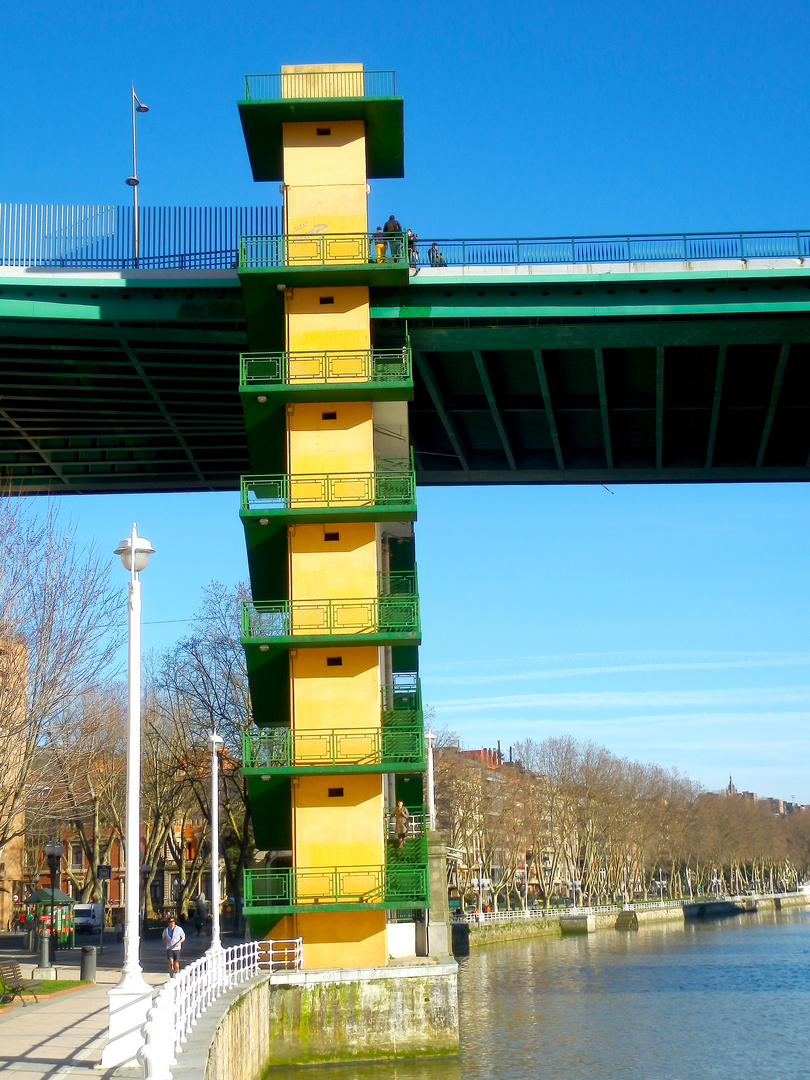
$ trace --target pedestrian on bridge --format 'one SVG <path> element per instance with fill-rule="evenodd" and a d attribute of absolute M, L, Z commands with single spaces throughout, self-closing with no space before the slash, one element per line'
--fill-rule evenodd
<path fill-rule="evenodd" d="M 402 234 L 403 230 L 400 222 L 399 222 L 392 213 L 383 227 L 383 232 L 387 234 Z M 402 244 L 401 239 L 397 239 L 391 238 L 390 242 L 392 259 L 396 260 L 402 257 Z"/>
<path fill-rule="evenodd" d="M 179 960 L 181 947 L 186 936 L 184 930 L 176 922 L 175 917 L 170 915 L 167 926 L 162 933 L 162 939 L 166 948 L 170 976 L 173 977 L 179 973 L 180 969 Z"/>

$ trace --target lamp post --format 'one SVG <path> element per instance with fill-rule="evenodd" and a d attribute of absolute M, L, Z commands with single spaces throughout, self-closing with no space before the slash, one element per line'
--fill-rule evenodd
<path fill-rule="evenodd" d="M 529 878 L 530 870 L 533 859 L 533 850 L 526 850 L 525 855 L 525 881 L 524 908 L 528 911 L 528 900 Z"/>
<path fill-rule="evenodd" d="M 427 753 L 426 770 L 426 796 L 427 828 L 432 831 L 436 829 L 435 808 L 434 771 L 433 750 L 435 742 L 435 735 L 430 728 L 425 735 Z"/>
<path fill-rule="evenodd" d="M 143 1044 L 141 1032 L 151 1000 L 151 989 L 144 979 L 139 959 L 139 935 L 138 931 L 139 903 L 140 816 L 141 704 L 141 585 L 138 575 L 146 566 L 154 550 L 147 539 L 137 536 L 137 526 L 133 524 L 131 536 L 121 541 L 116 551 L 130 575 L 128 590 L 128 711 L 125 830 L 125 880 L 124 961 L 119 982 L 109 993 L 110 1003 L 109 1040 L 103 1051 L 102 1064 L 105 1069 L 136 1062 L 136 1053 Z"/>
<path fill-rule="evenodd" d="M 210 738 L 212 751 L 211 786 L 211 896 L 212 918 L 212 935 L 210 947 L 212 951 L 221 951 L 220 916 L 219 848 L 219 778 L 218 774 L 219 758 L 219 749 L 223 744 L 223 739 L 216 732 L 212 732 Z"/>
<path fill-rule="evenodd" d="M 137 270 L 139 264 L 139 231 L 138 208 L 138 191 L 139 181 L 137 173 L 136 121 L 136 113 L 145 113 L 149 111 L 148 106 L 141 103 L 136 94 L 133 81 L 132 88 L 132 133 L 133 155 L 133 169 L 132 176 L 126 180 L 126 184 L 132 187 L 133 191 L 134 214 L 133 227 L 133 244 L 134 266 Z"/>
<path fill-rule="evenodd" d="M 54 895 L 56 886 L 55 882 L 63 852 L 63 846 L 58 840 L 55 844 L 51 839 L 44 849 L 49 868 L 51 880 L 51 896 L 48 941 L 48 953 L 47 962 L 42 966 L 51 967 L 53 962 L 53 955 L 55 950 Z"/>

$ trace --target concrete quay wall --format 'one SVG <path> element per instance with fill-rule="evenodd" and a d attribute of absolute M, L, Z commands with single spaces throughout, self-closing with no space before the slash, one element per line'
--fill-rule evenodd
<path fill-rule="evenodd" d="M 457 966 L 454 960 L 438 963 L 380 968 L 285 972 L 261 977 L 222 998 L 201 1019 L 172 1072 L 176 1080 L 261 1080 L 275 1066 L 314 1065 L 332 1062 L 372 1061 L 457 1054 L 459 1046 Z"/>

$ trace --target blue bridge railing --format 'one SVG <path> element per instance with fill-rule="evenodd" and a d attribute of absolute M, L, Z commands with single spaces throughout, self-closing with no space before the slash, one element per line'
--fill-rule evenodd
<path fill-rule="evenodd" d="M 0 204 L 0 266 L 30 268 L 134 269 L 136 265 L 134 257 L 134 213 L 133 206 Z M 139 208 L 139 248 L 138 269 L 174 269 L 197 270 L 234 268 L 237 264 L 239 237 L 248 232 L 279 232 L 281 215 L 278 207 L 173 207 L 145 206 Z"/>
<path fill-rule="evenodd" d="M 775 232 L 700 233 L 511 239 L 419 239 L 417 246 L 419 267 L 498 266 L 643 262 L 801 258 L 810 258 L 810 230 Z"/>
<path fill-rule="evenodd" d="M 705 260 L 810 259 L 810 230 L 777 231 L 486 239 L 420 239 L 410 255 L 411 266 L 458 267 L 572 265 L 615 263 L 689 262 Z M 0 267 L 41 268 L 134 269 L 133 206 L 109 206 L 0 204 Z M 283 230 L 281 208 L 269 206 L 239 207 L 144 207 L 139 209 L 139 269 L 217 270 L 237 268 L 241 237 L 280 238 Z M 311 240 L 325 246 L 342 238 L 328 234 L 289 237 L 288 244 L 304 245 Z"/>

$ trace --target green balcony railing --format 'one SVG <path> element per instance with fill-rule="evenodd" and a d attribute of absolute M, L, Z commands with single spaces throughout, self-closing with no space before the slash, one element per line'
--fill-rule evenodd
<path fill-rule="evenodd" d="M 281 914 L 308 908 L 316 910 L 333 907 L 360 908 L 370 907 L 385 908 L 429 906 L 428 867 L 424 864 L 398 867 L 362 866 L 347 867 L 251 869 L 244 870 L 244 908 L 246 912 L 268 910 Z"/>
<path fill-rule="evenodd" d="M 328 267 L 332 268 L 376 265 L 382 267 L 407 269 L 409 265 L 404 233 L 316 233 L 312 234 L 285 234 L 242 236 L 239 242 L 238 269 L 255 269 Z"/>
<path fill-rule="evenodd" d="M 415 473 L 407 458 L 378 460 L 376 471 L 365 473 L 298 474 L 249 475 L 241 477 L 241 509 L 246 512 L 264 513 L 297 510 L 340 509 L 367 506 L 372 507 L 411 506 L 415 508 Z"/>
<path fill-rule="evenodd" d="M 394 71 L 365 71 L 359 68 L 354 70 L 289 72 L 245 76 L 245 99 L 252 101 L 274 101 L 288 99 L 299 100 L 317 98 L 322 99 L 370 97 L 396 97 L 396 76 Z"/>
<path fill-rule="evenodd" d="M 412 364 L 410 348 L 404 347 L 400 349 L 378 350 L 367 349 L 281 352 L 256 352 L 240 354 L 240 390 L 321 384 L 354 384 L 359 383 L 408 384 L 412 383 Z"/>
<path fill-rule="evenodd" d="M 406 727 L 413 723 L 423 724 L 423 710 L 420 680 L 416 673 L 394 673 L 392 683 L 381 686 L 381 711 L 383 728 L 402 726 Z"/>
<path fill-rule="evenodd" d="M 299 767 L 316 768 L 338 767 L 342 768 L 385 769 L 396 772 L 406 768 L 421 769 L 425 763 L 424 731 L 422 724 L 413 724 L 409 727 L 399 726 L 388 729 L 351 728 L 307 729 L 277 727 L 243 732 L 243 769 L 290 769 Z"/>
<path fill-rule="evenodd" d="M 273 602 L 242 602 L 242 643 L 260 642 L 275 643 L 282 646 L 288 643 L 300 644 L 331 637 L 366 637 L 372 639 L 412 640 L 421 636 L 418 594 L 395 593 L 371 598 L 287 601 Z"/>

